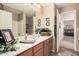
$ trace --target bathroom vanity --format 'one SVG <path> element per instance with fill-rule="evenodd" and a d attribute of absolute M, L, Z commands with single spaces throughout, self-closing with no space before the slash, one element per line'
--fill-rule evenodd
<path fill-rule="evenodd" d="M 34 39 L 36 40 L 35 43 L 29 43 L 31 44 L 27 43 L 19 43 L 19 42 L 16 44 L 14 45 L 17 47 L 16 51 L 11 51 L 4 53 L 0 54 L 2 56 L 46 56 L 50 55 L 50 53 L 53 47 L 53 36 L 41 36 Z M 22 38 L 24 37 L 19 37 L 20 40 L 24 39 Z M 29 39 L 29 38 L 28 37 L 28 39 Z"/>

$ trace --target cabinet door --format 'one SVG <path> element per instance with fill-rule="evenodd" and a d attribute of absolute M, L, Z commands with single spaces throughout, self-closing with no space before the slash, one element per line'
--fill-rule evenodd
<path fill-rule="evenodd" d="M 41 49 L 42 47 L 43 49 L 43 43 L 41 43 L 33 47 L 34 51 L 33 49 L 34 53 L 35 53 Z"/>
<path fill-rule="evenodd" d="M 44 48 L 44 56 L 48 56 L 49 54 L 49 46 L 47 44 Z"/>
<path fill-rule="evenodd" d="M 43 56 L 43 48 L 42 48 L 35 53 L 34 52 L 34 56 Z"/>
<path fill-rule="evenodd" d="M 53 38 L 52 36 L 49 40 L 49 46 L 50 52 L 53 48 Z"/>
<path fill-rule="evenodd" d="M 50 50 L 49 44 L 49 40 L 48 38 L 45 42 L 44 40 L 44 56 L 48 56 L 50 51 L 49 48 Z"/>
<path fill-rule="evenodd" d="M 33 55 L 32 50 L 32 48 L 18 55 L 19 56 L 32 56 Z"/>

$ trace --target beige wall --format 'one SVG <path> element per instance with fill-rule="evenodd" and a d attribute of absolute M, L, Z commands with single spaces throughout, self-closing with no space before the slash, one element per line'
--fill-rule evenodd
<path fill-rule="evenodd" d="M 38 28 L 38 19 L 42 19 L 40 20 L 43 21 L 42 16 L 43 18 L 43 7 L 39 8 L 34 7 L 36 8 L 34 8 L 35 12 L 35 16 L 33 18 L 33 24 L 34 22 L 33 27 L 34 27 L 33 30 L 34 35 L 35 33 L 35 29 L 40 28 L 39 26 Z M 41 27 L 42 27 L 42 26 L 41 25 Z"/>
<path fill-rule="evenodd" d="M 59 9 L 62 10 L 60 12 L 73 11 L 71 10 L 77 9 L 78 6 L 77 5 L 72 3 L 73 4 L 68 5 Z"/>
<path fill-rule="evenodd" d="M 54 21 L 55 13 L 55 9 L 54 4 L 49 4 L 49 5 L 43 8 L 43 20 L 46 20 L 44 19 L 48 17 L 50 18 L 50 26 L 47 26 L 47 28 L 49 28 L 52 32 L 53 36 L 54 34 Z M 47 24 L 44 24 L 46 22 L 44 21 L 43 22 L 43 26 L 46 27 L 45 25 Z"/>

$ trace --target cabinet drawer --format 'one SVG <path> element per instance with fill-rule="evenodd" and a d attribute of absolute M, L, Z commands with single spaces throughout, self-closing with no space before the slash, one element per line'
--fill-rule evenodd
<path fill-rule="evenodd" d="M 33 55 L 36 56 L 43 56 L 43 48 L 39 50 Z"/>
<path fill-rule="evenodd" d="M 31 49 L 29 49 L 26 51 L 18 55 L 19 56 L 32 56 L 33 55 L 32 51 L 32 47 Z"/>
<path fill-rule="evenodd" d="M 43 43 L 41 43 L 33 47 L 34 51 L 34 53 L 38 51 L 39 49 L 43 48 Z"/>

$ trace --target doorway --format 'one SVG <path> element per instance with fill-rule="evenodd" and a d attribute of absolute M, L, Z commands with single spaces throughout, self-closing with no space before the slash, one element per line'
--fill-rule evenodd
<path fill-rule="evenodd" d="M 75 36 L 76 38 L 75 31 L 76 31 L 75 26 L 75 19 L 76 21 L 75 14 L 76 14 L 74 10 L 72 11 L 70 11 L 59 13 L 57 9 L 57 51 L 58 53 L 61 48 L 65 48 L 73 50 L 75 49 L 75 39 L 76 41 Z"/>
<path fill-rule="evenodd" d="M 62 21 L 63 23 L 63 25 L 61 25 L 62 29 L 61 28 L 62 31 L 61 37 L 62 35 L 62 37 L 60 41 L 60 48 L 63 47 L 61 48 L 66 48 L 74 50 L 74 20 L 66 20 Z"/>

